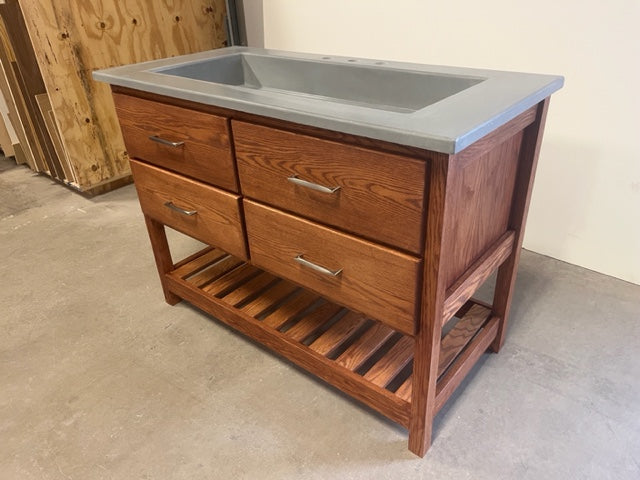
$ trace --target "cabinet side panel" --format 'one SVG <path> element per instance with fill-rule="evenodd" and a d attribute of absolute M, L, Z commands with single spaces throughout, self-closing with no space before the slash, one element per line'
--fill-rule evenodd
<path fill-rule="evenodd" d="M 446 287 L 450 287 L 480 255 L 508 229 L 508 225 L 522 139 L 522 130 L 508 139 L 502 142 L 477 158 L 466 162 L 462 168 L 456 171 L 456 178 L 451 184 L 453 200 L 450 213 L 452 220 L 448 237 L 451 240 L 444 245 L 445 257 L 450 260 L 444 264 L 444 278 Z"/>

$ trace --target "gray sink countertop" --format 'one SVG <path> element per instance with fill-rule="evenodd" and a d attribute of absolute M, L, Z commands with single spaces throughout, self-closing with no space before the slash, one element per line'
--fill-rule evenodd
<path fill-rule="evenodd" d="M 314 54 L 296 53 L 246 47 L 230 47 L 221 49 L 101 70 L 93 72 L 93 78 L 110 84 L 293 122 L 445 153 L 457 153 L 563 87 L 564 79 L 560 76 L 429 65 Z M 396 72 L 417 72 L 446 77 L 450 76 L 482 79 L 478 83 L 448 97 L 414 111 L 392 111 L 361 104 L 278 91 L 212 82 L 163 73 L 173 67 L 192 64 L 235 54 L 276 57 L 290 61 L 316 62 L 342 66 L 346 69 L 354 67 L 365 67 L 370 72 L 374 69 L 392 70 Z"/>

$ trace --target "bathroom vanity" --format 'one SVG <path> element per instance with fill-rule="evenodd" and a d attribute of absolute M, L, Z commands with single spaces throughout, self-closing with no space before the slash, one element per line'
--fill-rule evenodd
<path fill-rule="evenodd" d="M 409 429 L 409 449 L 422 457 L 430 445 L 432 420 L 485 351 L 499 352 L 504 339 L 533 179 L 550 95 L 562 86 L 562 77 L 420 65 L 235 47 L 95 72 L 95 78 L 110 83 L 166 301 L 172 305 L 183 299 Z M 185 259 L 172 259 L 165 233 L 166 225 L 209 245 Z M 497 270 L 494 300 L 490 305 L 473 298 L 476 289 Z"/>

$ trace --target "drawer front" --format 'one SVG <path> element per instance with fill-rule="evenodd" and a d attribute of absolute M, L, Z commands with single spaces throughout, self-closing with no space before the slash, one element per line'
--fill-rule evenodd
<path fill-rule="evenodd" d="M 327 298 L 379 320 L 400 331 L 413 335 L 415 318 L 418 281 L 421 261 L 409 255 L 392 250 L 275 209 L 244 199 L 246 224 L 252 263 L 310 289 Z M 328 270 L 320 272 L 314 268 L 313 263 Z M 295 260 L 301 254 L 303 259 Z"/>
<path fill-rule="evenodd" d="M 131 167 L 142 210 L 147 215 L 173 228 L 208 244 L 218 247 L 227 252 L 242 259 L 247 259 L 246 242 L 240 214 L 240 197 L 179 175 L 137 161 L 131 160 Z"/>
<path fill-rule="evenodd" d="M 427 165 L 425 161 L 384 153 L 239 121 L 232 121 L 238 171 L 243 193 L 247 196 L 351 232 L 416 253 L 422 252 L 424 193 Z M 329 188 L 313 189 L 319 185 Z"/>
<path fill-rule="evenodd" d="M 113 96 L 126 147 L 131 158 L 139 158 L 152 163 L 232 191 L 238 191 L 237 182 L 230 141 L 228 120 L 222 117 L 116 93 Z"/>

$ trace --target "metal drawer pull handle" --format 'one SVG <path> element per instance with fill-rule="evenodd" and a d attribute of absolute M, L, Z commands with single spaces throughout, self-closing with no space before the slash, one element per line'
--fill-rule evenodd
<path fill-rule="evenodd" d="M 325 193 L 334 193 L 340 190 L 341 186 L 329 187 L 325 186 L 311 182 L 301 179 L 296 175 L 294 175 L 287 178 L 288 181 L 297 185 Z"/>
<path fill-rule="evenodd" d="M 176 147 L 183 146 L 185 142 L 183 141 L 173 141 L 167 140 L 155 135 L 152 135 L 148 137 L 148 138 L 153 141 L 167 146 Z"/>
<path fill-rule="evenodd" d="M 164 205 L 172 210 L 188 216 L 192 216 L 198 213 L 196 210 L 186 210 L 181 208 L 177 206 L 172 202 L 168 201 L 164 203 Z"/>
<path fill-rule="evenodd" d="M 318 265 L 303 258 L 303 254 L 299 254 L 293 259 L 297 262 L 304 266 L 323 274 L 335 277 L 339 276 L 343 270 L 342 268 L 338 270 L 333 271 L 325 267 Z"/>

